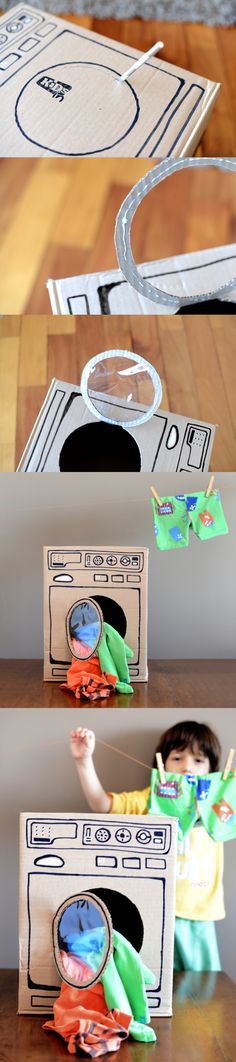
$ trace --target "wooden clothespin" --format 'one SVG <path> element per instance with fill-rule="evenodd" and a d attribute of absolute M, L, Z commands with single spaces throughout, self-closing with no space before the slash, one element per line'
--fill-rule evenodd
<path fill-rule="evenodd" d="M 161 753 L 157 751 L 156 755 L 157 767 L 159 772 L 160 780 L 162 785 L 165 785 L 166 781 L 165 774 L 164 766 Z"/>
<path fill-rule="evenodd" d="M 150 488 L 153 495 L 158 503 L 159 506 L 161 506 L 161 500 L 154 487 L 152 485 L 151 488 Z"/>
<path fill-rule="evenodd" d="M 210 479 L 210 481 L 207 489 L 205 493 L 205 495 L 207 498 L 210 494 L 212 490 L 213 485 L 215 477 L 213 474 Z"/>
<path fill-rule="evenodd" d="M 235 753 L 235 749 L 231 748 L 229 751 L 224 770 L 223 775 L 223 780 L 227 780 L 228 774 L 231 769 Z"/>

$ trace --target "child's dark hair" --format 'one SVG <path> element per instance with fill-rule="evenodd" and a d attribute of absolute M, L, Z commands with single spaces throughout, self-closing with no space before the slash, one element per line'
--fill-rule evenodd
<path fill-rule="evenodd" d="M 153 763 L 156 768 L 156 752 L 161 752 L 164 765 L 171 752 L 175 749 L 182 751 L 189 747 L 193 753 L 197 744 L 201 753 L 209 759 L 211 772 L 218 771 L 221 753 L 221 746 L 217 736 L 208 725 L 191 720 L 185 720 L 176 724 L 163 733 L 157 746 Z"/>

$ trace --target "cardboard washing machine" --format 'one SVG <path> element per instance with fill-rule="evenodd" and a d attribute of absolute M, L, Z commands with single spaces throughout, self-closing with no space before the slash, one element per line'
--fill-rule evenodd
<path fill-rule="evenodd" d="M 57 279 L 49 279 L 47 285 L 53 314 L 75 315 L 98 314 L 149 314 L 153 315 L 174 314 L 178 312 L 178 307 L 155 302 L 144 297 L 129 284 L 120 269 L 112 269 L 97 273 Z M 236 269 L 236 243 L 193 252 L 139 264 L 139 270 L 142 276 L 160 288 L 179 298 L 210 290 L 214 291 L 221 285 L 234 277 Z M 236 296 L 236 282 L 235 287 L 224 297 L 224 301 L 232 305 L 232 312 L 235 312 Z M 211 312 L 207 301 L 202 306 L 202 313 Z M 219 299 L 219 312 L 222 303 Z M 193 309 L 189 305 L 189 313 Z"/>
<path fill-rule="evenodd" d="M 148 549 L 144 548 L 100 547 L 88 548 L 81 546 L 77 548 L 56 547 L 44 548 L 44 679 L 50 681 L 63 681 L 71 662 L 71 655 L 67 635 L 67 616 L 70 609 L 82 600 L 91 598 L 100 606 L 104 621 L 110 624 L 125 640 L 134 653 L 133 659 L 128 663 L 131 682 L 146 681 L 148 677 L 147 662 L 147 593 L 148 571 Z"/>
<path fill-rule="evenodd" d="M 172 1011 L 173 950 L 174 933 L 177 819 L 151 816 L 129 816 L 82 814 L 28 814 L 20 815 L 20 845 L 19 948 L 19 1012 L 27 1014 L 50 1014 L 59 992 L 60 981 L 54 961 L 52 943 L 52 921 L 62 903 L 80 892 L 91 892 L 103 900 L 111 916 L 114 928 L 123 933 L 140 954 L 143 961 L 156 974 L 156 982 L 147 992 L 150 1017 L 171 1015 Z"/>
<path fill-rule="evenodd" d="M 52 382 L 18 467 L 18 472 L 103 471 L 112 470 L 112 452 L 117 471 L 196 471 L 208 471 L 214 439 L 216 426 L 207 422 L 199 421 L 159 409 L 145 424 L 127 428 L 115 425 L 106 424 L 101 436 L 100 423 L 85 404 L 80 387 L 54 379 Z M 109 398 L 110 412 L 115 411 L 117 421 L 122 410 L 121 400 Z M 117 467 L 117 452 L 124 466 Z M 89 458 L 90 464 L 83 465 L 85 448 L 87 463 Z M 129 402 L 129 409 L 135 409 L 135 403 Z M 75 452 L 77 464 L 73 464 Z"/>
<path fill-rule="evenodd" d="M 126 45 L 99 35 L 27 5 L 19 4 L 0 18 L 0 92 L 1 126 L 0 149 L 2 156 L 87 156 L 156 157 L 192 155 L 205 129 L 219 90 L 220 85 L 159 59 L 151 58 L 134 74 L 121 83 L 118 79 L 142 53 Z"/>

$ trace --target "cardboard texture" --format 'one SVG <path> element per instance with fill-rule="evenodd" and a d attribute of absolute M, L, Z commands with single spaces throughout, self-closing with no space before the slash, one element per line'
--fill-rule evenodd
<path fill-rule="evenodd" d="M 99 461 L 99 421 L 88 409 L 84 402 L 80 387 L 54 379 L 52 382 L 18 467 L 19 472 L 43 472 L 60 471 L 62 464 L 62 456 L 68 446 L 68 462 L 65 471 L 73 471 L 69 461 L 69 451 L 70 439 L 73 453 L 77 447 L 80 463 L 77 470 L 83 471 L 83 436 L 79 431 L 89 424 L 93 433 L 91 444 L 91 470 L 98 470 L 105 467 Z M 215 433 L 215 425 L 185 417 L 159 409 L 146 423 L 133 427 L 119 429 L 126 441 L 127 453 L 127 471 L 185 471 L 208 471 Z M 108 441 L 110 433 L 109 460 L 109 468 L 111 464 L 111 454 L 113 446 L 117 449 L 117 434 L 113 442 L 112 425 L 106 424 Z M 118 400 L 110 398 L 110 408 L 121 409 Z M 102 447 L 101 458 L 104 461 L 104 452 Z M 90 442 L 86 436 L 87 450 Z M 135 405 L 129 402 L 129 410 Z M 132 454 L 130 454 L 130 442 L 132 442 Z"/>
<path fill-rule="evenodd" d="M 207 125 L 220 85 L 157 58 L 152 58 L 122 83 L 118 79 L 142 53 L 130 47 L 71 24 L 30 6 L 19 4 L 0 20 L 1 156 L 47 156 L 51 154 L 66 156 L 128 156 L 159 157 L 192 155 Z"/>
<path fill-rule="evenodd" d="M 145 963 L 156 975 L 156 984 L 147 990 L 150 1017 L 171 1015 L 172 1010 L 173 946 L 174 927 L 177 820 L 166 817 L 128 816 L 84 814 L 41 814 L 25 813 L 20 816 L 19 966 L 19 1014 L 50 1014 L 59 991 L 60 979 L 54 962 L 52 944 L 52 921 L 58 909 L 63 902 L 79 892 L 105 890 L 101 896 L 111 914 L 114 927 L 129 938 Z M 120 901 L 121 905 L 121 923 L 119 913 Z"/>
<path fill-rule="evenodd" d="M 142 296 L 128 283 L 119 268 L 93 274 L 83 275 L 55 280 L 50 279 L 47 285 L 53 314 L 94 314 L 172 314 L 177 312 L 178 308 L 156 303 Z M 199 293 L 199 302 L 203 291 L 216 290 L 219 285 L 236 276 L 236 243 L 224 246 L 213 248 L 140 264 L 139 269 L 142 275 L 148 279 L 152 279 L 153 284 L 174 295 L 189 296 Z M 229 294 L 224 296 L 224 301 L 236 303 L 236 278 L 235 287 Z"/>
<path fill-rule="evenodd" d="M 148 548 L 106 547 L 44 547 L 44 680 L 62 682 L 71 663 L 71 654 L 67 638 L 66 619 L 69 609 L 81 599 L 92 597 L 100 605 L 103 615 L 104 621 L 110 623 L 126 641 L 135 654 L 129 664 L 131 682 L 147 680 L 147 591 L 148 569 Z"/>

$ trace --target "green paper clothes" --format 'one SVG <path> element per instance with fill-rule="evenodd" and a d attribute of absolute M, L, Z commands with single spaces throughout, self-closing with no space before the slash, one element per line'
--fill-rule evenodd
<path fill-rule="evenodd" d="M 128 940 L 119 932 L 113 929 L 113 954 L 110 958 L 106 968 L 100 979 L 103 985 L 107 1005 L 109 1010 L 116 1008 L 124 1013 L 132 1014 L 133 1019 L 129 1028 L 129 1033 L 134 1039 L 142 1041 L 155 1041 L 156 1037 L 153 1029 L 149 1028 L 150 1019 L 146 994 L 145 985 L 155 985 L 155 975 L 145 965 L 136 951 Z"/>
<path fill-rule="evenodd" d="M 161 550 L 177 549 L 188 546 L 189 540 L 189 527 L 193 530 L 199 539 L 203 541 L 228 533 L 228 527 L 224 514 L 219 490 L 213 490 L 207 498 L 206 492 L 202 491 L 162 498 L 160 506 L 155 499 L 151 499 L 153 513 L 154 527 L 157 548 Z"/>
<path fill-rule="evenodd" d="M 116 684 L 116 693 L 133 693 L 133 689 L 130 683 L 130 679 L 127 660 L 133 658 L 133 652 L 116 630 L 108 623 L 104 621 L 103 628 L 103 634 L 97 650 L 102 673 L 116 675 L 118 680 Z"/>
<path fill-rule="evenodd" d="M 185 836 L 199 819 L 213 841 L 224 841 L 236 838 L 236 770 L 230 771 L 225 781 L 222 772 L 216 772 L 199 777 L 192 775 L 182 775 L 165 772 L 165 784 L 161 783 L 158 770 L 153 768 L 151 775 L 150 793 L 148 801 L 148 814 L 164 814 L 178 818 L 179 827 L 178 831 L 180 840 Z"/>
<path fill-rule="evenodd" d="M 192 495 L 186 495 L 186 504 L 192 527 L 197 536 L 201 540 L 205 540 L 228 533 L 228 528 L 224 514 L 219 490 L 213 490 L 207 498 L 204 491 L 197 492 Z"/>
<path fill-rule="evenodd" d="M 153 511 L 154 527 L 157 548 L 163 551 L 177 549 L 187 547 L 189 542 L 189 523 L 184 496 L 182 498 L 170 497 L 161 499 L 161 506 L 158 505 L 153 497 L 151 501 Z"/>

